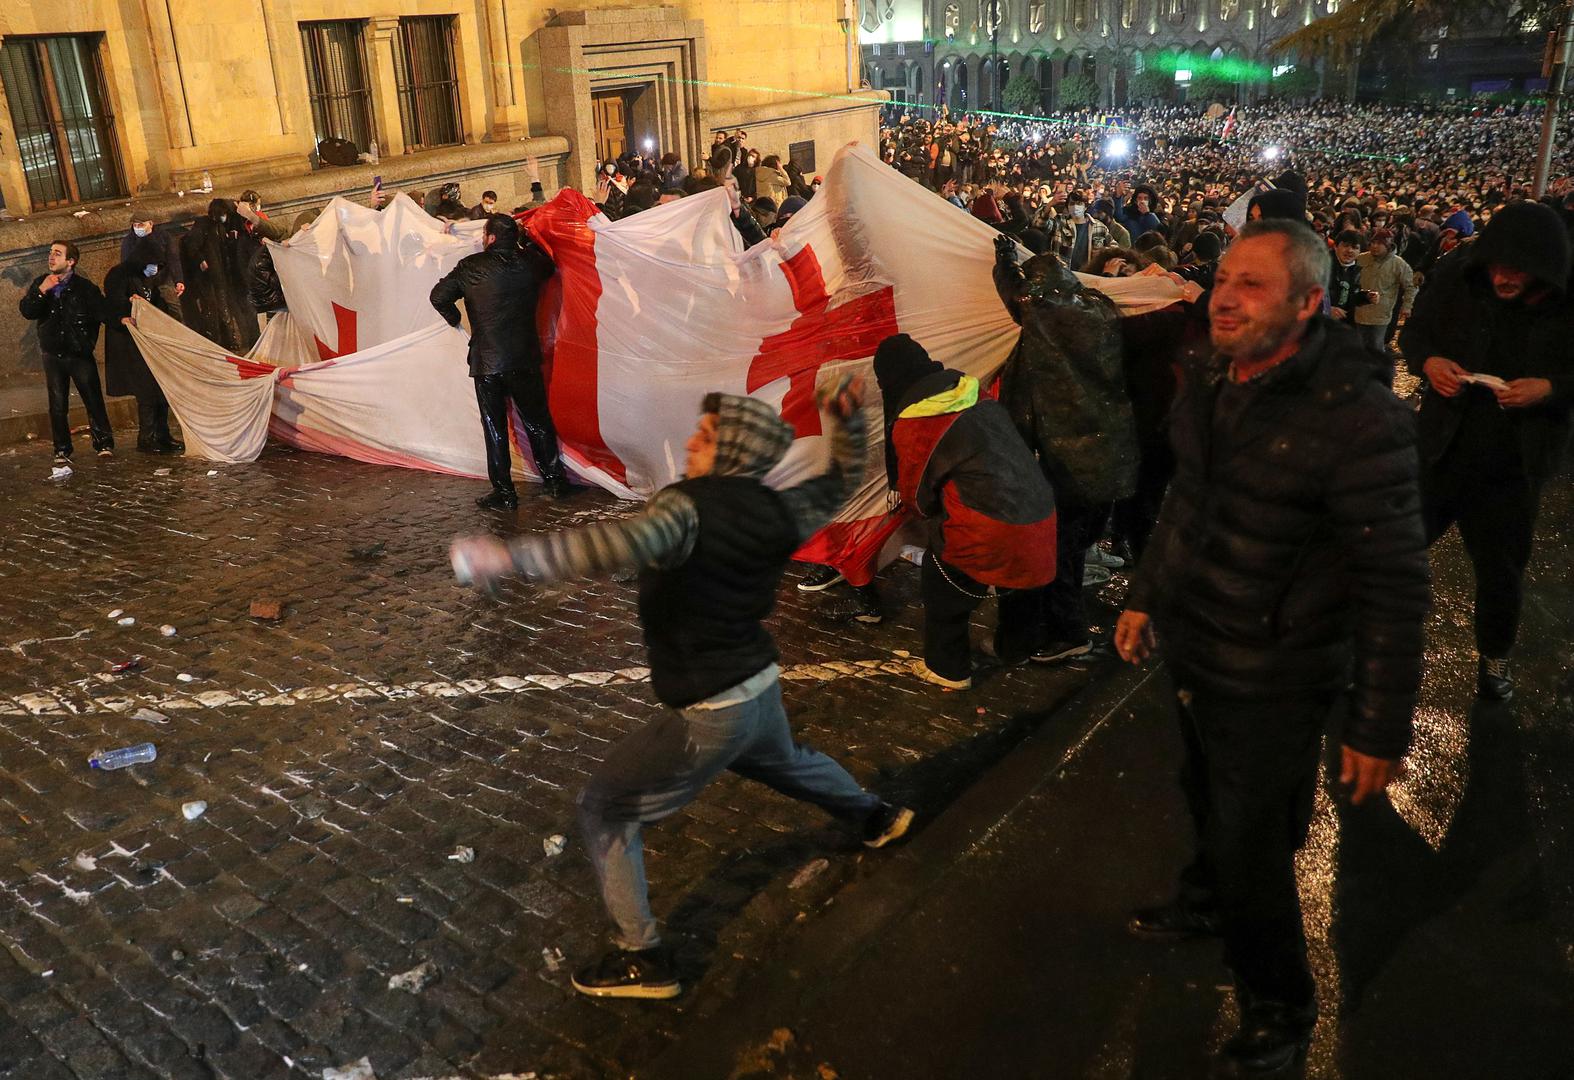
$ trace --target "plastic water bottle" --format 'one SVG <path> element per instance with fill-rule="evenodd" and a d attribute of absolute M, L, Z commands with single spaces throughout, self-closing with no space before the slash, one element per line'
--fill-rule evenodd
<path fill-rule="evenodd" d="M 213 182 L 211 174 L 208 170 L 204 170 L 202 174 L 202 191 L 205 193 L 211 193 L 213 190 Z"/>
<path fill-rule="evenodd" d="M 379 143 L 374 139 L 369 146 L 369 155 L 372 164 L 379 164 L 380 160 Z"/>
<path fill-rule="evenodd" d="M 114 770 L 133 765 L 148 763 L 156 759 L 157 753 L 156 746 L 149 741 L 136 745 L 111 751 L 94 753 L 89 759 L 89 763 L 92 768 L 107 771 Z"/>

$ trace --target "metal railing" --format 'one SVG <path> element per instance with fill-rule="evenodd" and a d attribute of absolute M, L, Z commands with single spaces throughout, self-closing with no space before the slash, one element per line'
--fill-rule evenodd
<path fill-rule="evenodd" d="M 103 91 L 104 81 L 99 52 L 102 34 L 6 38 L 0 50 L 0 74 L 3 78 L 31 204 L 37 210 L 123 196 L 126 190 L 111 115 Z"/>

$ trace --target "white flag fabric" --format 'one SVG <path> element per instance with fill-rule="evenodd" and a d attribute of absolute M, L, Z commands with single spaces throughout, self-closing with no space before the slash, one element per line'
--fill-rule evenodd
<path fill-rule="evenodd" d="M 852 143 L 837 153 L 818 195 L 771 240 L 746 251 L 732 222 L 726 193 L 716 189 L 612 222 L 571 189 L 519 218 L 559 269 L 538 307 L 551 410 L 571 473 L 626 498 L 646 496 L 679 477 L 701 400 L 710 391 L 754 395 L 775 405 L 800 436 L 769 482 L 783 486 L 822 468 L 827 453 L 814 391 L 848 372 L 865 375 L 870 433 L 867 482 L 843 513 L 799 555 L 839 566 L 856 584 L 871 576 L 879 550 L 902 522 L 886 513 L 880 407 L 871 370 L 874 348 L 891 333 L 908 333 L 942 363 L 988 382 L 1003 364 L 1019 336 L 992 283 L 996 231 L 889 168 L 867 149 Z M 427 300 L 432 285 L 464 256 L 480 249 L 481 221 L 446 226 L 402 196 L 381 212 L 336 198 L 308 231 L 271 247 L 292 319 L 273 323 L 248 358 L 236 358 L 144 305 L 133 331 L 188 435 L 188 454 L 230 461 L 255 459 L 267 429 L 295 446 L 369 461 L 478 477 L 486 475 L 479 414 L 465 362 L 466 334 L 445 324 Z M 1084 280 L 1131 314 L 1160 309 L 1181 299 L 1181 288 L 1167 276 Z M 523 451 L 516 459 L 515 474 L 531 476 Z"/>

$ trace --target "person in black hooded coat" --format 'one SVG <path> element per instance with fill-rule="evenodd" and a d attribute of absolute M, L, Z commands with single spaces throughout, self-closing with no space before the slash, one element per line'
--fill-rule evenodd
<path fill-rule="evenodd" d="M 185 273 L 187 289 L 181 298 L 183 322 L 208 339 L 239 355 L 249 349 L 259 335 L 255 315 L 246 300 L 245 267 L 239 261 L 239 238 L 241 219 L 230 200 L 213 199 L 206 215 L 195 220 L 191 228 L 180 240 L 180 256 Z"/>
<path fill-rule="evenodd" d="M 1537 203 L 1517 203 L 1500 210 L 1480 236 L 1437 265 L 1400 336 L 1401 351 L 1425 376 L 1419 423 L 1423 501 L 1429 543 L 1457 524 L 1476 573 L 1475 633 L 1478 651 L 1478 691 L 1499 700 L 1513 693 L 1507 660 L 1516 638 L 1522 598 L 1522 577 L 1530 557 L 1541 486 L 1558 468 L 1570 438 L 1570 414 L 1574 404 L 1574 306 L 1567 291 L 1571 262 L 1569 238 L 1555 212 Z M 1465 380 L 1481 375 L 1501 380 L 1493 385 Z"/>
<path fill-rule="evenodd" d="M 133 300 L 139 297 L 166 314 L 172 314 L 159 289 L 171 273 L 165 248 L 151 238 L 142 238 L 132 245 L 125 260 L 108 271 L 104 285 L 104 365 L 107 395 L 116 396 L 135 395 L 139 416 L 138 451 L 157 453 L 180 453 L 185 448 L 172 437 L 169 426 L 169 404 L 128 329 L 134 317 Z"/>

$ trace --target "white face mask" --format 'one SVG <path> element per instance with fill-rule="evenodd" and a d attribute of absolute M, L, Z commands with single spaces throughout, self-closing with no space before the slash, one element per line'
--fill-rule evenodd
<path fill-rule="evenodd" d="M 145 266 L 144 271 L 144 277 L 151 278 L 157 276 L 159 269 L 158 265 L 150 264 Z"/>
<path fill-rule="evenodd" d="M 1086 206 L 1082 204 L 1072 204 L 1071 209 L 1072 216 L 1077 219 L 1081 219 L 1085 216 L 1086 210 Z"/>
<path fill-rule="evenodd" d="M 495 203 L 483 201 L 481 205 L 484 212 L 490 214 L 493 210 L 495 206 Z"/>
<path fill-rule="evenodd" d="M 137 225 L 133 227 L 134 234 L 138 237 L 145 237 L 149 235 L 151 231 L 151 227 L 142 225 Z"/>

